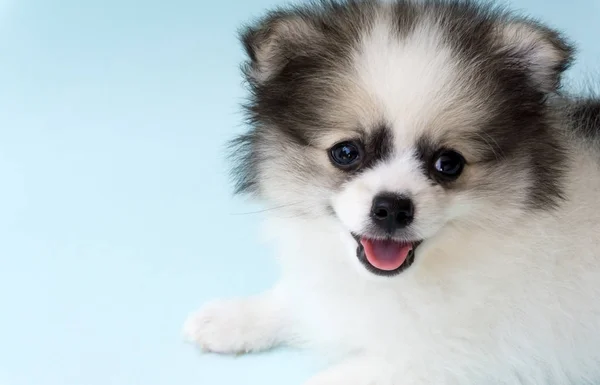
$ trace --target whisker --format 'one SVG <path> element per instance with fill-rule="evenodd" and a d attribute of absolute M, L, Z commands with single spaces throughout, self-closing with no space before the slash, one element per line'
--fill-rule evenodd
<path fill-rule="evenodd" d="M 267 208 L 259 210 L 246 212 L 236 213 L 231 213 L 230 215 L 236 216 L 249 215 L 258 214 L 271 211 L 274 211 L 289 207 L 299 204 L 301 202 L 298 202 L 294 203 L 288 204 Z"/>
<path fill-rule="evenodd" d="M 496 140 L 487 133 L 485 132 L 475 132 L 475 134 L 479 136 L 490 148 L 494 154 L 494 155 L 497 159 L 501 159 L 505 158 L 505 156 L 501 148 Z"/>

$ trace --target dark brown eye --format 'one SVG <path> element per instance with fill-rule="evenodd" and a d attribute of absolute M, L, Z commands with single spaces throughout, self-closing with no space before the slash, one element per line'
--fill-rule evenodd
<path fill-rule="evenodd" d="M 440 150 L 434 158 L 433 168 L 437 174 L 447 179 L 453 180 L 458 178 L 462 172 L 465 164 L 465 160 L 462 155 L 455 151 L 451 150 Z"/>
<path fill-rule="evenodd" d="M 359 165 L 362 159 L 362 155 L 363 151 L 360 143 L 353 141 L 348 141 L 344 142 L 341 142 L 335 145 L 331 148 L 329 152 L 329 156 L 333 164 L 342 169 L 348 169 L 353 168 Z"/>

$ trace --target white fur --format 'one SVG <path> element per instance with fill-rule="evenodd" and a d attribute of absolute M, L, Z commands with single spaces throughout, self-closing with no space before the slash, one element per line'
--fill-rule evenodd
<path fill-rule="evenodd" d="M 412 267 L 395 279 L 371 277 L 357 262 L 349 239 L 342 239 L 345 228 L 334 221 L 304 222 L 299 219 L 270 219 L 267 230 L 276 240 L 283 270 L 278 298 L 270 293 L 261 298 L 238 302 L 221 302 L 206 308 L 188 322 L 188 332 L 197 343 L 217 352 L 245 352 L 268 348 L 285 336 L 298 335 L 313 347 L 349 359 L 312 380 L 306 385 L 429 384 L 587 384 L 589 379 L 600 379 L 600 301 L 600 267 L 597 256 L 600 215 L 580 208 L 595 206 L 600 185 L 599 178 L 586 178 L 600 171 L 593 160 L 582 157 L 570 179 L 570 203 L 557 214 L 501 231 L 505 233 L 486 230 L 466 234 L 450 227 L 435 240 L 435 250 L 422 251 Z M 281 299 L 284 293 L 287 298 L 289 323 L 281 324 Z"/>
<path fill-rule="evenodd" d="M 533 215 L 508 207 L 503 212 L 466 193 L 451 197 L 431 186 L 419 170 L 412 148 L 414 137 L 432 124 L 427 120 L 454 98 L 452 59 L 437 43 L 435 31 L 416 28 L 414 42 L 397 44 L 382 25 L 376 24 L 356 56 L 357 86 L 367 91 L 394 129 L 394 157 L 347 183 L 330 201 L 339 219 L 271 216 L 267 221 L 266 231 L 276 248 L 282 270 L 281 283 L 272 291 L 256 298 L 212 303 L 188 320 L 185 331 L 189 339 L 213 352 L 232 353 L 263 350 L 282 343 L 317 348 L 340 362 L 312 379 L 306 385 L 398 385 L 591 384 L 600 382 L 600 208 L 600 171 L 596 154 L 567 142 L 571 154 L 565 203 L 557 210 Z M 414 265 L 395 278 L 378 277 L 366 271 L 355 256 L 356 244 L 349 231 L 359 232 L 365 226 L 372 197 L 383 190 L 411 195 L 420 211 L 413 228 L 426 241 L 418 248 Z M 453 223 L 453 218 L 489 218 L 469 227 L 469 221 Z M 553 59 L 546 50 L 534 51 L 538 58 Z M 512 30 L 506 38 L 519 39 L 523 31 Z M 458 124 L 449 118 L 448 125 Z"/>

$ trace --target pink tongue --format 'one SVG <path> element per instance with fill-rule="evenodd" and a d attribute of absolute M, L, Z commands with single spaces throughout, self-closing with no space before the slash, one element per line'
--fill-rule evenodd
<path fill-rule="evenodd" d="M 385 241 L 362 238 L 361 243 L 364 248 L 365 254 L 369 263 L 380 270 L 391 271 L 400 267 L 405 261 L 409 253 L 413 247 L 411 243 L 401 243 L 387 240 Z"/>

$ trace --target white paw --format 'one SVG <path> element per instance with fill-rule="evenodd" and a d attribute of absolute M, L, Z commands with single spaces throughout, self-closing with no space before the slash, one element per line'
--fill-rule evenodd
<path fill-rule="evenodd" d="M 274 344 L 273 330 L 269 329 L 268 315 L 263 313 L 255 301 L 242 299 L 236 300 L 216 301 L 208 304 L 197 312 L 188 317 L 184 325 L 183 332 L 185 338 L 190 342 L 198 346 L 204 351 L 221 354 L 238 354 L 267 349 Z"/>

